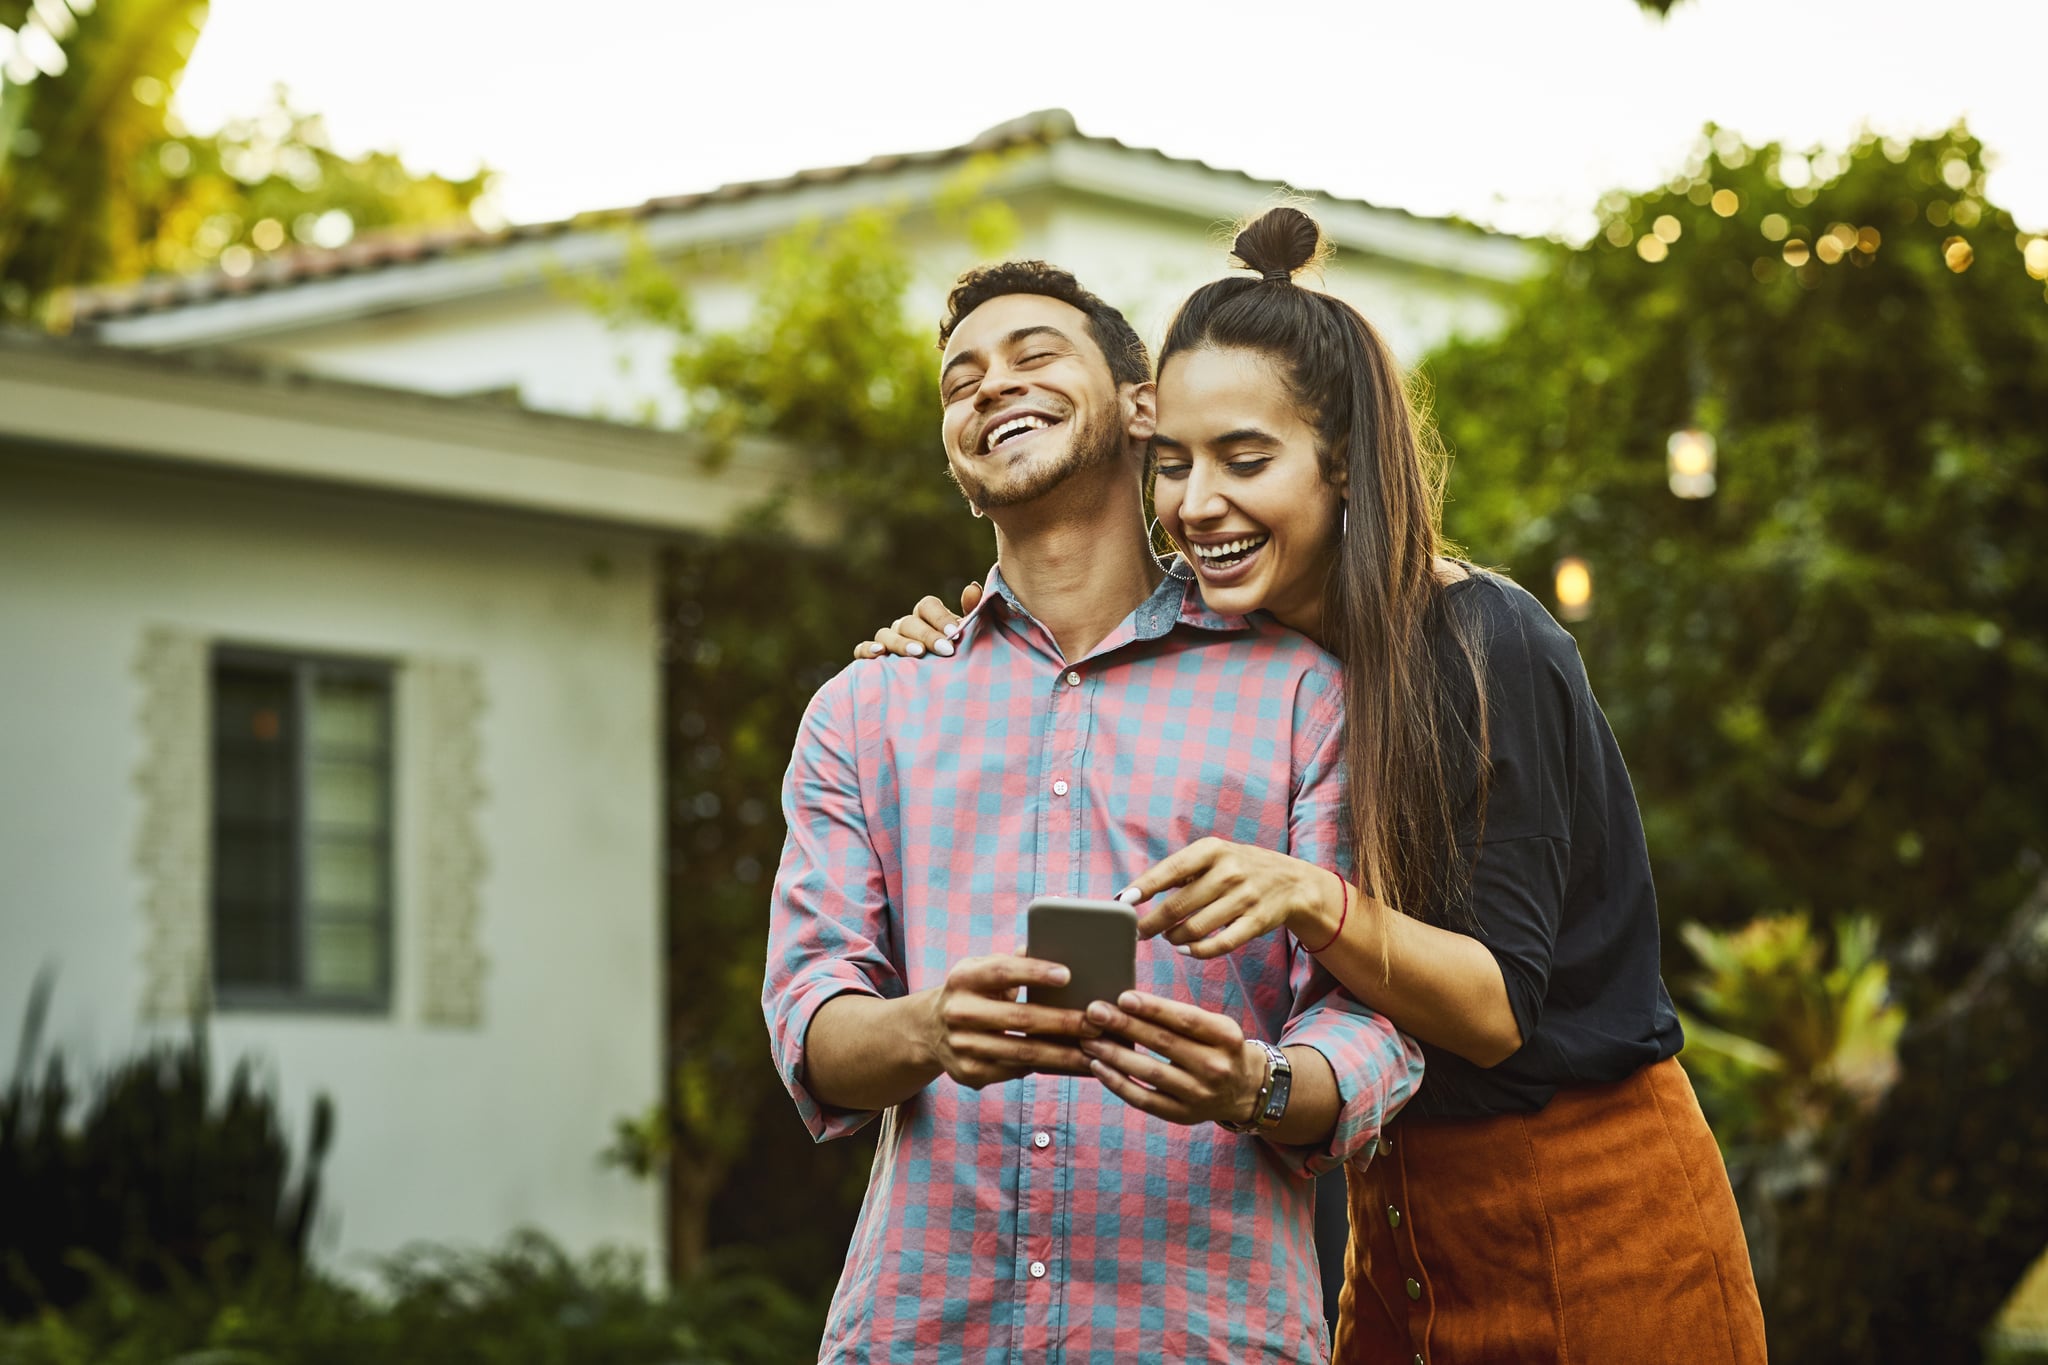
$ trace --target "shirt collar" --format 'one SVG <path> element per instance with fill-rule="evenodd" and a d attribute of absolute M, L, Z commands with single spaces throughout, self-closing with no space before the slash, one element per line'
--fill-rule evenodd
<path fill-rule="evenodd" d="M 1177 624 L 1218 633 L 1235 633 L 1253 628 L 1244 615 L 1218 613 L 1205 604 L 1195 583 L 1193 571 L 1182 557 L 1177 554 L 1163 561 L 1164 575 L 1149 597 L 1097 646 L 1090 657 L 1098 656 L 1134 641 L 1149 641 L 1165 637 Z M 1044 631 L 1005 580 L 998 564 L 989 569 L 982 597 L 961 623 L 960 639 L 966 641 L 968 624 L 985 613 L 1014 617 Z"/>

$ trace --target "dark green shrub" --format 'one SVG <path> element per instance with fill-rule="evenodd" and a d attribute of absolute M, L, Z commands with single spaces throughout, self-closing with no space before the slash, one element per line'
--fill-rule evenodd
<path fill-rule="evenodd" d="M 821 1304 L 805 1304 L 751 1265 L 714 1256 L 700 1274 L 667 1295 L 651 1292 L 646 1268 L 630 1255 L 607 1252 L 577 1261 L 538 1233 L 527 1232 L 490 1254 L 421 1247 L 384 1261 L 374 1288 L 359 1288 L 275 1261 L 234 1282 L 176 1277 L 156 1293 L 145 1293 L 113 1271 L 97 1269 L 89 1295 L 65 1314 L 50 1313 L 0 1333 L 0 1365 L 363 1365 L 780 1365 L 814 1356 L 822 1325 Z"/>
<path fill-rule="evenodd" d="M 314 1105 L 304 1170 L 295 1188 L 290 1181 L 292 1156 L 270 1093 L 255 1080 L 247 1061 L 238 1062 L 218 1100 L 210 1047 L 201 1020 L 182 1041 L 156 1044 L 111 1069 L 81 1098 L 61 1055 L 38 1057 L 51 986 L 44 976 L 32 991 L 14 1076 L 0 1100 L 0 1317 L 18 1317 L 42 1307 L 64 1308 L 93 1294 L 96 1272 L 111 1273 L 147 1293 L 182 1279 L 236 1279 L 264 1265 L 299 1266 L 318 1201 L 319 1170 L 332 1142 L 334 1114 L 324 1095 Z"/>

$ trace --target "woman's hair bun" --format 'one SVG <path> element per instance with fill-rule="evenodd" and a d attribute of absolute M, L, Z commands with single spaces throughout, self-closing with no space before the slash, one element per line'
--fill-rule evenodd
<path fill-rule="evenodd" d="M 1322 232 L 1316 221 L 1298 208 L 1282 205 L 1266 211 L 1241 228 L 1233 242 L 1232 253 L 1236 260 L 1267 279 L 1286 279 L 1316 260 L 1323 247 Z"/>

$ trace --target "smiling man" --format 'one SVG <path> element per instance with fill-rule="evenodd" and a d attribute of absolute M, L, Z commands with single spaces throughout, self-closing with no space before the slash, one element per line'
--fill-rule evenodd
<path fill-rule="evenodd" d="M 1144 348 L 1122 315 L 1043 262 L 1016 262 L 963 276 L 942 325 L 943 442 L 953 478 L 996 528 L 999 559 L 946 667 L 860 661 L 822 687 L 804 718 L 784 790 L 788 837 L 772 903 L 764 1002 L 776 1062 L 812 1135 L 823 1141 L 883 1120 L 875 1167 L 820 1351 L 821 1361 L 1326 1361 L 1328 1352 L 1312 1233 L 1313 1178 L 1371 1142 L 1420 1079 L 1420 1054 L 1382 1019 L 1351 999 L 1286 935 L 1269 935 L 1224 958 L 1198 962 L 1156 939 L 1138 945 L 1137 991 L 1079 1012 L 1020 1003 L 1019 988 L 1062 983 L 1066 969 L 1018 955 L 1034 896 L 1109 896 L 1168 853 L 1211 833 L 1335 866 L 1341 856 L 1340 687 L 1328 656 L 1262 617 L 1221 616 L 1205 608 L 1181 565 L 1162 572 L 1144 532 L 1141 470 L 1155 403 Z"/>

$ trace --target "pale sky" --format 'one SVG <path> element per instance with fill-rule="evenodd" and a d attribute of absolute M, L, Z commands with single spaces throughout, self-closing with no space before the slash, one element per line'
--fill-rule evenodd
<path fill-rule="evenodd" d="M 515 221 L 545 219 L 891 153 L 945 147 L 1032 109 L 1067 107 L 1084 130 L 1274 180 L 1428 214 L 1457 214 L 1507 230 L 1585 236 L 1599 195 L 1669 179 L 1708 119 L 1760 141 L 1842 146 L 1863 123 L 1889 135 L 1937 131 L 1963 116 L 1997 156 L 1988 194 L 2032 230 L 2048 228 L 2048 0 L 1686 0 L 1663 22 L 1622 0 L 1299 0 L 1289 3 L 1092 0 L 986 5 L 928 0 L 579 0 L 354 0 L 216 0 L 175 107 L 197 131 L 263 107 L 273 82 L 287 83 L 298 106 L 323 113 L 341 150 L 396 149 L 416 168 L 467 174 L 481 161 L 501 172 L 497 203 Z"/>

